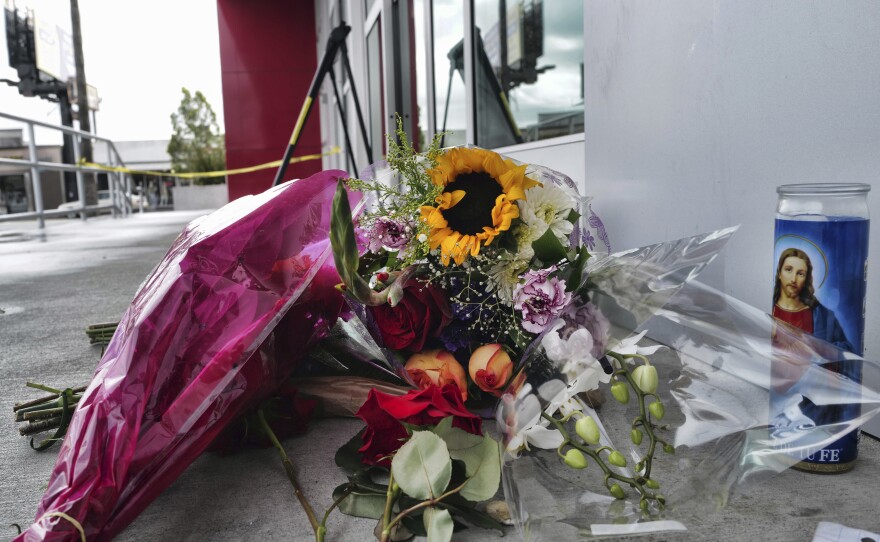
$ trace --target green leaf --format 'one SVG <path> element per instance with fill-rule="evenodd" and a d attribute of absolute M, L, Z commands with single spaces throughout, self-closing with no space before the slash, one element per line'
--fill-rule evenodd
<path fill-rule="evenodd" d="M 468 478 L 467 483 L 460 494 L 468 500 L 478 502 L 488 499 L 496 493 L 500 480 L 500 449 L 497 442 L 489 436 L 481 437 L 451 426 L 452 417 L 443 419 L 433 431 L 444 439 L 452 459 L 463 462 L 465 466 L 465 474 Z"/>
<path fill-rule="evenodd" d="M 412 436 L 397 452 L 392 461 L 392 474 L 402 491 L 413 498 L 424 500 L 435 498 L 441 495 L 449 483 L 451 477 L 452 467 L 450 455 L 445 443 L 441 438 L 429 431 L 415 431 Z"/>
<path fill-rule="evenodd" d="M 535 257 L 547 264 L 553 264 L 567 257 L 567 251 L 553 232 L 551 228 L 548 227 L 544 234 L 538 239 L 532 243 L 532 247 L 535 253 Z"/>
<path fill-rule="evenodd" d="M 398 251 L 387 251 L 388 257 L 385 266 L 390 269 L 395 269 L 398 264 Z"/>
<path fill-rule="evenodd" d="M 364 469 L 360 452 L 358 451 L 363 444 L 362 436 L 366 429 L 364 428 L 350 439 L 347 443 L 338 449 L 335 455 L 335 463 L 347 473 L 352 474 Z"/>
<path fill-rule="evenodd" d="M 330 239 L 336 267 L 343 279 L 345 280 L 343 273 L 356 272 L 358 264 L 358 256 L 351 209 L 349 204 L 347 191 L 343 180 L 339 179 L 333 200 L 331 220 Z"/>
<path fill-rule="evenodd" d="M 424 523 L 422 514 L 414 513 L 401 518 L 401 522 L 406 529 L 415 535 L 424 537 L 427 536 L 427 531 Z M 422 511 L 420 510 L 416 512 Z"/>
<path fill-rule="evenodd" d="M 430 507 L 425 510 L 424 516 L 424 522 L 427 533 L 428 542 L 446 542 L 451 540 L 453 532 L 454 526 L 452 518 L 449 512 L 435 507 Z"/>
<path fill-rule="evenodd" d="M 383 484 L 374 482 L 368 471 L 372 469 L 366 469 L 349 476 L 349 481 L 353 483 L 357 486 L 358 490 L 362 492 L 386 495 L 388 487 L 387 484 Z"/>
<path fill-rule="evenodd" d="M 446 444 L 452 459 L 462 459 L 456 455 L 458 451 L 479 446 L 483 442 L 483 437 L 469 433 L 461 429 L 452 426 L 453 417 L 449 416 L 438 422 L 432 432 L 442 438 Z"/>
<path fill-rule="evenodd" d="M 590 256 L 588 249 L 581 246 L 574 261 L 570 266 L 566 278 L 566 291 L 573 291 L 581 287 L 581 281 L 585 265 Z"/>
<path fill-rule="evenodd" d="M 501 473 L 501 451 L 498 442 L 488 436 L 484 436 L 482 443 L 478 446 L 461 450 L 456 453 L 456 458 L 464 461 L 469 479 L 460 493 L 462 497 L 475 502 L 483 501 L 493 497 L 499 488 Z"/>
<path fill-rule="evenodd" d="M 459 505 L 448 502 L 451 499 L 443 499 L 443 506 L 452 513 L 454 518 L 460 521 L 464 519 L 464 522 L 473 526 L 485 529 L 493 529 L 498 531 L 503 535 L 505 531 L 504 525 L 495 520 L 486 513 L 473 508 L 473 506 L 462 499 L 462 503 L 468 503 Z"/>
<path fill-rule="evenodd" d="M 371 291 L 367 282 L 358 275 L 359 258 L 351 210 L 348 199 L 348 195 L 343 180 L 339 179 L 336 192 L 333 199 L 332 208 L 330 234 L 330 240 L 336 268 L 349 293 L 359 300 L 364 300 L 369 298 Z"/>
<path fill-rule="evenodd" d="M 386 500 L 386 495 L 369 492 L 365 492 L 359 488 L 354 488 L 345 499 L 341 501 L 338 507 L 341 512 L 351 516 L 375 519 L 381 518 L 383 514 Z M 333 496 L 334 501 L 340 497 L 343 493 L 348 484 L 343 484 L 334 489 Z"/>
<path fill-rule="evenodd" d="M 576 224 L 577 220 L 582 216 L 574 209 L 572 209 L 569 214 L 566 220 L 572 223 L 572 224 Z"/>

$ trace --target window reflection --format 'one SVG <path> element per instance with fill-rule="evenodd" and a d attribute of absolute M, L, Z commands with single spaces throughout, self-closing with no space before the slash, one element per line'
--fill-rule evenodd
<path fill-rule="evenodd" d="M 427 73 L 425 59 L 427 54 L 425 50 L 426 41 L 425 28 L 425 0 L 413 0 L 412 10 L 414 27 L 415 64 L 416 101 L 417 113 L 416 111 L 413 143 L 417 151 L 426 149 L 427 142 L 428 119 L 429 109 L 427 91 Z"/>
<path fill-rule="evenodd" d="M 367 54 L 367 65 L 371 67 L 367 72 L 368 84 L 368 106 L 370 142 L 374 157 L 384 153 L 385 137 L 384 139 L 383 106 L 382 59 L 381 55 L 380 28 L 381 19 L 377 19 L 375 23 L 366 36 Z"/>
<path fill-rule="evenodd" d="M 445 146 L 466 144 L 466 118 L 465 89 L 461 71 L 457 71 L 454 63 L 456 46 L 460 47 L 464 35 L 463 22 L 464 16 L 462 0 L 436 0 L 433 4 L 433 30 L 435 101 L 435 107 L 437 123 L 437 131 L 449 131 L 444 140 Z M 460 67 L 463 71 L 463 62 Z"/>
<path fill-rule="evenodd" d="M 507 124 L 506 116 L 499 113 L 505 104 L 501 96 L 494 96 L 490 88 L 496 84 L 506 96 L 510 112 L 524 140 L 531 141 L 583 132 L 583 4 L 581 0 L 483 0 L 475 3 L 475 21 L 491 70 L 477 68 L 477 140 L 479 145 L 488 147 L 512 144 L 515 133 Z"/>

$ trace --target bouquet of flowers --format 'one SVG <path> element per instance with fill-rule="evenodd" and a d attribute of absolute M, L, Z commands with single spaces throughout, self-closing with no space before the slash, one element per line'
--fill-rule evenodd
<path fill-rule="evenodd" d="M 661 347 L 637 345 L 645 333 L 628 336 L 640 321 L 659 307 L 718 252 L 731 231 L 714 234 L 716 241 L 707 249 L 703 238 L 684 240 L 676 248 L 686 256 L 691 272 L 649 296 L 631 300 L 639 285 L 632 274 L 626 284 L 634 289 L 621 296 L 609 295 L 596 281 L 615 277 L 609 266 L 620 258 L 590 258 L 597 238 L 608 244 L 600 219 L 584 208 L 588 200 L 579 196 L 570 179 L 549 169 L 515 162 L 489 150 L 467 147 L 440 150 L 435 144 L 424 154 L 416 154 L 409 145 L 391 140 L 385 179 L 340 181 L 334 202 L 331 236 L 335 261 L 350 304 L 385 354 L 387 365 L 422 390 L 416 397 L 442 392 L 459 414 L 465 405 L 476 412 L 504 397 L 498 420 L 505 433 L 504 446 L 511 457 L 530 447 L 555 449 L 566 467 L 576 471 L 595 463 L 604 475 L 600 483 L 611 497 L 621 500 L 632 491 L 641 510 L 661 510 L 666 502 L 652 468 L 655 453 L 675 451 L 661 424 L 666 411 L 658 393 L 658 371 L 647 358 Z M 631 442 L 644 448 L 629 460 L 610 443 L 590 405 L 598 406 L 605 396 L 593 392 L 605 383 L 612 397 L 624 405 L 632 399 L 639 411 L 629 426 Z M 359 450 L 366 465 L 387 465 L 410 433 L 397 429 L 392 446 L 371 423 L 375 406 L 389 399 L 372 394 L 359 414 L 369 423 Z M 375 196 L 370 209 L 355 218 L 350 211 L 346 187 Z M 559 376 L 562 387 L 540 401 L 551 408 L 537 408 L 539 401 L 532 391 L 538 373 L 546 381 Z M 629 320 L 617 326 L 603 314 L 602 305 L 625 303 L 632 300 Z M 456 390 L 457 400 L 448 397 L 450 388 Z M 626 269 L 639 269 L 628 261 Z"/>
<path fill-rule="evenodd" d="M 778 472 L 794 464 L 794 453 L 827 444 L 876 413 L 879 396 L 855 383 L 828 399 L 840 375 L 818 368 L 810 384 L 825 401 L 861 404 L 861 416 L 841 426 L 820 423 L 768 433 L 775 417 L 771 373 L 781 365 L 820 366 L 845 354 L 818 345 L 807 359 L 766 348 L 773 319 L 692 281 L 717 256 L 736 227 L 614 254 L 591 254 L 598 238 L 608 247 L 604 229 L 566 176 L 545 167 L 521 163 L 474 146 L 440 150 L 435 144 L 422 155 L 389 139 L 388 168 L 379 171 L 378 181 L 341 180 L 334 201 L 331 235 L 334 256 L 348 302 L 383 352 L 388 367 L 423 391 L 409 394 L 422 402 L 442 388 L 451 405 L 450 387 L 460 396 L 456 416 L 496 403 L 495 416 L 502 438 L 504 490 L 512 517 L 526 539 L 569 539 L 573 537 L 684 529 L 679 520 L 725 503 L 732 489 L 758 471 Z M 361 463 L 373 468 L 395 462 L 400 445 L 424 431 L 433 431 L 438 419 L 395 417 L 393 436 L 384 438 L 373 420 L 376 408 L 388 399 L 376 393 L 359 412 L 369 426 L 358 440 Z M 351 216 L 346 188 L 375 197 L 365 214 Z M 733 408 L 732 404 L 764 405 L 761 414 Z M 457 427 L 475 433 L 477 428 L 457 416 Z M 793 340 L 812 345 L 817 341 L 794 332 Z M 369 475 L 349 464 L 352 480 Z M 725 371 L 715 371 L 720 359 L 729 360 Z M 432 517 L 425 516 L 425 529 L 430 533 Z M 470 470 L 457 483 L 466 486 Z M 394 507 L 395 495 L 384 501 Z M 749 361 L 738 365 L 742 353 Z"/>
<path fill-rule="evenodd" d="M 771 317 L 692 281 L 717 254 L 734 230 L 725 230 L 610 255 L 590 254 L 609 245 L 602 224 L 565 175 L 476 148 L 440 149 L 436 143 L 420 155 L 407 144 L 391 144 L 386 168 L 373 180 L 342 180 L 344 171 L 327 171 L 236 202 L 189 225 L 137 293 L 87 388 L 79 397 L 35 523 L 16 540 L 108 540 L 120 531 L 239 417 L 284 386 L 308 349 L 331 338 L 375 344 L 337 351 L 374 362 L 417 388 L 400 397 L 372 389 L 357 413 L 368 425 L 336 454 L 350 480 L 337 488 L 331 509 L 379 519 L 376 535 L 383 541 L 404 539 L 410 531 L 448 540 L 459 523 L 500 529 L 492 500 L 502 482 L 510 515 L 527 539 L 559 539 L 626 532 L 610 527 L 622 523 L 644 523 L 640 532 L 670 528 L 669 516 L 684 519 L 685 504 L 723 504 L 732 488 L 759 472 L 778 472 L 797 462 L 797 455 L 827 445 L 878 412 L 880 395 L 823 367 L 843 359 L 865 374 L 878 368 L 799 332 L 776 327 Z M 800 399 L 815 405 L 859 405 L 858 414 L 839 423 L 805 422 Z M 502 439 L 483 434 L 481 417 L 493 413 Z M 327 528 L 302 498 L 318 541 Z M 772 336 L 802 347 L 792 351 L 775 349 Z M 285 418 L 304 412 L 287 404 Z M 375 197 L 370 203 L 347 189 Z"/>

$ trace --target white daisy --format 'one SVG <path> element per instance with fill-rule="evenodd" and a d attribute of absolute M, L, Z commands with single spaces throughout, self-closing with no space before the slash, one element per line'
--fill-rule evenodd
<path fill-rule="evenodd" d="M 499 300 L 506 305 L 513 305 L 513 291 L 520 282 L 520 276 L 527 271 L 529 267 L 529 263 L 528 259 L 524 259 L 505 251 L 501 251 L 497 262 L 490 267 L 487 274 L 487 286 L 489 291 L 496 290 Z"/>
<path fill-rule="evenodd" d="M 539 238 L 548 228 L 566 245 L 569 236 L 573 229 L 573 225 L 568 219 L 575 203 L 563 190 L 550 183 L 546 183 L 542 186 L 536 186 L 526 191 L 526 200 L 517 202 L 520 212 L 520 218 L 530 231 L 540 231 L 535 239 Z"/>

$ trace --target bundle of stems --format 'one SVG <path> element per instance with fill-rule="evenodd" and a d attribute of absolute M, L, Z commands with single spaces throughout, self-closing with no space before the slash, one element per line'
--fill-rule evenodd
<path fill-rule="evenodd" d="M 91 344 L 107 345 L 112 338 L 118 325 L 118 322 L 110 322 L 106 323 L 102 323 L 92 324 L 87 327 L 86 332 Z"/>
<path fill-rule="evenodd" d="M 45 450 L 64 436 L 74 410 L 86 387 L 68 388 L 61 390 L 35 383 L 27 382 L 26 386 L 47 392 L 51 394 L 28 402 L 14 404 L 13 409 L 16 422 L 23 422 L 27 424 L 19 427 L 19 431 L 22 436 L 30 436 L 49 431 L 55 431 L 52 436 L 35 445 L 33 437 L 30 443 L 32 448 L 39 451 Z"/>

